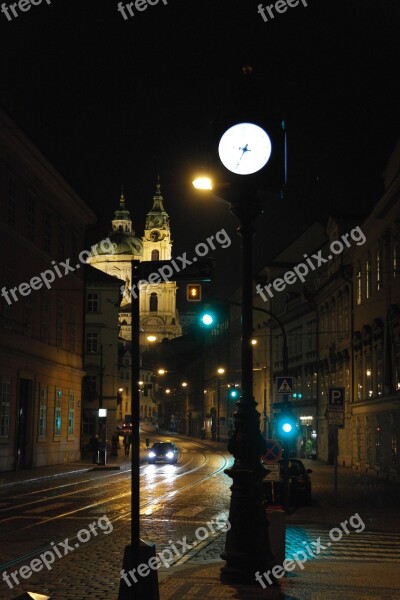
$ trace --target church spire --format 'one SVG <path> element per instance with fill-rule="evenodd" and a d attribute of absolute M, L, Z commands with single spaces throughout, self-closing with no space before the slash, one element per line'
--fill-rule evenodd
<path fill-rule="evenodd" d="M 130 213 L 127 209 L 125 205 L 125 199 L 123 186 L 121 186 L 121 193 L 119 201 L 119 205 L 118 209 L 114 213 L 114 218 L 112 221 L 112 231 L 117 231 L 123 233 L 135 234 L 132 230 L 132 222 L 130 217 Z"/>
<path fill-rule="evenodd" d="M 158 174 L 156 187 L 156 191 L 153 197 L 153 205 L 151 210 L 147 213 L 145 229 L 151 229 L 155 227 L 160 228 L 169 229 L 169 217 L 164 207 L 163 202 L 163 197 L 161 191 L 160 177 Z"/>

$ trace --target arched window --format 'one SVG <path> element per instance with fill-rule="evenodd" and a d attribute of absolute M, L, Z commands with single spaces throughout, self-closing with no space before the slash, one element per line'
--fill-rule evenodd
<path fill-rule="evenodd" d="M 159 259 L 159 250 L 155 249 L 151 251 L 151 260 L 154 261 L 158 261 Z"/>
<path fill-rule="evenodd" d="M 150 311 L 153 312 L 157 312 L 158 308 L 158 298 L 157 294 L 153 292 L 150 296 Z"/>

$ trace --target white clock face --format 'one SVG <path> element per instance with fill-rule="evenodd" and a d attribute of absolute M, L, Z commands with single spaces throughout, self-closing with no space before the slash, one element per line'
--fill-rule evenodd
<path fill-rule="evenodd" d="M 272 148 L 270 139 L 267 133 L 259 126 L 252 123 L 240 123 L 229 128 L 222 136 L 220 141 L 218 150 L 221 161 L 226 168 L 236 174 L 245 175 L 254 173 L 263 168 L 270 158 Z"/>

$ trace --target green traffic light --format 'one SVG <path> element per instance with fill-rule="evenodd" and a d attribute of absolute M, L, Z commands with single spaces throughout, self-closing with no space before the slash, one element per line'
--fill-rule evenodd
<path fill-rule="evenodd" d="M 229 397 L 232 399 L 234 399 L 238 397 L 239 395 L 239 393 L 237 389 L 233 389 L 229 391 Z"/>
<path fill-rule="evenodd" d="M 214 324 L 214 317 L 209 313 L 204 313 L 201 317 L 201 321 L 203 325 L 209 327 L 213 324 Z"/>
<path fill-rule="evenodd" d="M 291 423 L 287 422 L 286 422 L 282 425 L 282 429 L 285 433 L 289 433 L 291 432 L 293 428 Z"/>

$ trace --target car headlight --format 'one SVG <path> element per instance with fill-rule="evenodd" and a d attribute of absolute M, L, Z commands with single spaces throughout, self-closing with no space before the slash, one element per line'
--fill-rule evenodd
<path fill-rule="evenodd" d="M 148 453 L 148 457 L 151 458 L 157 457 L 156 456 L 155 452 L 151 451 Z"/>
<path fill-rule="evenodd" d="M 166 457 L 170 459 L 174 457 L 174 453 L 171 451 L 170 451 L 166 453 Z"/>

